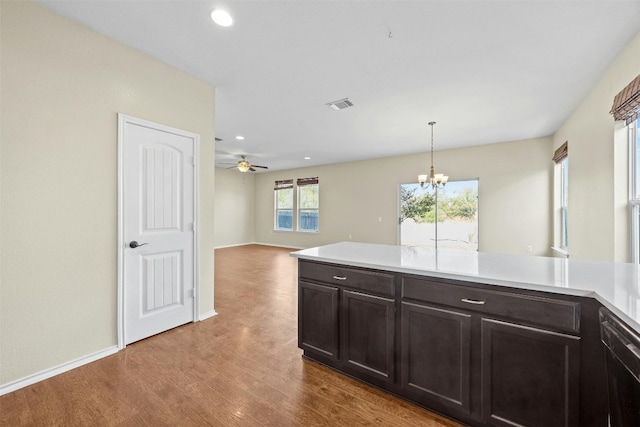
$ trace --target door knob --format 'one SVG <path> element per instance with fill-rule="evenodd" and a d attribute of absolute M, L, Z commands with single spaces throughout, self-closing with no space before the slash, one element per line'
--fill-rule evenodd
<path fill-rule="evenodd" d="M 140 246 L 143 246 L 149 244 L 147 243 L 139 243 L 136 241 L 131 241 L 129 245 L 130 248 L 134 248 L 134 249 Z"/>

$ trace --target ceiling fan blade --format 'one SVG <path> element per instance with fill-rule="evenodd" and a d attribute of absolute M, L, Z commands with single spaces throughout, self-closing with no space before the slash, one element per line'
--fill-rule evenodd
<path fill-rule="evenodd" d="M 236 169 L 237 167 L 237 165 L 233 165 L 235 166 L 226 167 L 226 169 Z"/>
<path fill-rule="evenodd" d="M 251 168 L 250 166 L 249 171 L 255 172 L 255 170 L 252 166 Z"/>
<path fill-rule="evenodd" d="M 250 165 L 255 168 L 259 168 L 268 169 L 268 167 L 267 166 L 255 165 Z"/>

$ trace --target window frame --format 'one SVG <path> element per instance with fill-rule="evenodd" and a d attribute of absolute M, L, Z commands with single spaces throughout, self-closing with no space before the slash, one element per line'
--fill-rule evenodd
<path fill-rule="evenodd" d="M 629 197 L 630 237 L 630 258 L 632 263 L 640 264 L 640 226 L 639 222 L 640 218 L 640 198 L 638 184 L 638 180 L 640 172 L 640 162 L 638 159 L 638 146 L 640 136 L 638 128 L 640 124 L 640 117 L 628 125 L 629 155 Z"/>
<path fill-rule="evenodd" d="M 568 244 L 568 180 L 569 158 L 567 156 L 558 163 L 560 167 L 560 237 L 559 241 L 560 245 L 559 248 L 568 253 L 569 249 Z"/>
<path fill-rule="evenodd" d="M 554 255 L 560 257 L 569 258 L 569 235 L 568 231 L 569 225 L 569 217 L 568 213 L 569 207 L 569 200 L 568 196 L 569 190 L 569 160 L 568 147 L 569 141 L 567 140 L 556 149 L 552 158 L 554 163 L 553 176 L 553 209 L 552 216 L 554 237 L 551 249 Z"/>
<path fill-rule="evenodd" d="M 277 183 L 282 181 L 276 182 L 276 187 L 274 189 L 274 231 L 281 232 L 293 232 L 295 229 L 295 217 L 296 219 L 295 210 L 296 205 L 295 198 L 295 193 L 293 185 L 293 180 L 284 180 L 287 181 L 291 181 L 291 185 L 286 187 L 278 188 Z M 291 208 L 279 208 L 278 203 L 279 192 L 284 190 L 291 190 Z M 291 228 L 282 228 L 278 226 L 279 211 L 291 211 Z"/>
<path fill-rule="evenodd" d="M 297 184 L 297 192 L 296 190 L 297 199 L 296 208 L 297 206 L 296 221 L 297 219 L 296 230 L 297 232 L 306 233 L 319 233 L 319 215 L 320 195 L 320 191 L 319 182 L 316 177 L 316 183 L 312 184 L 302 184 L 304 185 Z M 317 203 L 315 208 L 303 208 L 300 206 L 302 199 L 300 192 L 306 187 L 311 187 L 314 186 L 317 188 Z M 315 229 L 301 229 L 300 224 L 302 223 L 301 219 L 301 215 L 303 211 L 315 211 L 317 219 L 317 224 Z M 298 180 L 299 183 L 301 180 Z"/>

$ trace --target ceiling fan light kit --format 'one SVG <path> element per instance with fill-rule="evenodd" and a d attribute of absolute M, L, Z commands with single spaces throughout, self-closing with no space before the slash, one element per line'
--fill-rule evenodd
<path fill-rule="evenodd" d="M 241 155 L 241 160 L 226 169 L 238 169 L 242 173 L 250 172 L 254 172 L 257 170 L 254 168 L 267 169 L 269 168 L 266 166 L 252 164 L 247 160 L 245 155 Z M 226 163 L 229 164 L 231 163 Z"/>
<path fill-rule="evenodd" d="M 237 167 L 240 172 L 244 173 L 250 170 L 251 168 L 251 166 L 249 162 L 245 160 L 242 160 L 238 162 Z"/>

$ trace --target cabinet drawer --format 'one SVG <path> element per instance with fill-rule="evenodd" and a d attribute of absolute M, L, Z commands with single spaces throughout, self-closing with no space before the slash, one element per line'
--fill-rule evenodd
<path fill-rule="evenodd" d="M 521 321 L 535 325 L 546 326 L 553 329 L 578 333 L 580 329 L 580 303 L 530 295 L 496 291 L 469 286 L 456 285 L 432 280 L 409 277 L 403 277 L 402 286 L 402 297 L 422 301 L 471 310 L 495 316 Z"/>
<path fill-rule="evenodd" d="M 394 275 L 385 273 L 326 264 L 303 261 L 299 261 L 298 269 L 300 278 L 315 281 L 319 281 L 361 290 L 385 296 L 395 296 L 394 287 Z"/>

